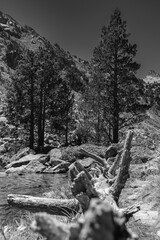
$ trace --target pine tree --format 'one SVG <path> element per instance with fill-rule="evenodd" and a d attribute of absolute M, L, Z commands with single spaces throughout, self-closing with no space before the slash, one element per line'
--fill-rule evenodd
<path fill-rule="evenodd" d="M 33 149 L 34 143 L 34 136 L 35 120 L 35 116 L 34 114 L 36 106 L 35 107 L 36 86 L 35 88 L 36 82 L 36 68 L 35 55 L 32 51 L 26 50 L 23 54 L 22 58 L 19 62 L 18 67 L 15 72 L 12 79 L 12 83 L 10 85 L 8 89 L 7 98 L 7 109 L 8 107 L 7 115 L 10 121 L 16 125 L 18 127 L 21 123 L 25 128 L 29 129 L 29 147 Z"/>
<path fill-rule="evenodd" d="M 108 27 L 104 26 L 102 29 L 101 40 L 99 46 L 94 50 L 93 59 L 94 75 L 99 75 L 103 76 L 103 80 L 104 84 L 103 90 L 101 94 L 103 98 L 103 116 L 105 120 L 109 125 L 112 130 L 112 142 L 117 144 L 119 137 L 119 131 L 121 127 L 125 125 L 126 120 L 124 116 L 124 113 L 132 112 L 133 106 L 137 100 L 136 96 L 137 90 L 137 79 L 135 75 L 140 66 L 140 65 L 133 60 L 136 54 L 137 50 L 137 44 L 131 44 L 128 39 L 130 35 L 127 32 L 126 27 L 126 21 L 123 21 L 121 17 L 121 13 L 117 8 L 111 17 Z M 101 81 L 101 78 L 97 80 L 97 81 Z"/>

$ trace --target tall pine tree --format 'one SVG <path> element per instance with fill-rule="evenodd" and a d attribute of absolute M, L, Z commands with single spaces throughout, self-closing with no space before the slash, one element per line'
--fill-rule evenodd
<path fill-rule="evenodd" d="M 137 50 L 137 44 L 131 44 L 128 39 L 130 35 L 127 32 L 126 27 L 126 21 L 123 21 L 121 17 L 121 13 L 117 8 L 111 17 L 110 22 L 108 27 L 104 26 L 102 29 L 101 40 L 99 45 L 94 51 L 93 57 L 93 61 L 94 75 L 103 75 L 104 88 L 102 93 L 104 105 L 103 108 L 103 116 L 105 120 L 109 125 L 112 132 L 111 136 L 113 143 L 117 143 L 119 138 L 119 131 L 121 127 L 125 125 L 126 117 L 124 117 L 124 113 L 132 112 L 133 106 L 137 100 L 136 93 L 137 95 L 137 79 L 135 75 L 140 66 L 140 65 L 133 60 L 136 54 Z M 101 77 L 100 79 L 96 81 L 101 81 Z"/>

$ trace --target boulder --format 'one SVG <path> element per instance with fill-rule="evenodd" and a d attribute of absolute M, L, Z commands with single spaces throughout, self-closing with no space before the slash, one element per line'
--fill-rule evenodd
<path fill-rule="evenodd" d="M 88 168 L 89 167 L 95 162 L 93 158 L 89 157 L 88 158 L 84 158 L 84 159 L 77 160 L 83 167 Z"/>
<path fill-rule="evenodd" d="M 61 163 L 54 167 L 50 167 L 44 170 L 43 173 L 66 173 L 68 171 L 70 164 L 70 163 L 63 161 Z"/>
<path fill-rule="evenodd" d="M 60 164 L 64 162 L 65 162 L 65 161 L 58 159 L 56 160 L 55 160 L 51 162 L 49 162 L 50 166 L 55 167 Z"/>
<path fill-rule="evenodd" d="M 50 160 L 50 165 L 54 167 L 55 166 L 57 165 L 57 161 L 61 160 L 62 158 L 62 154 L 60 149 L 56 148 L 54 149 L 53 149 L 49 152 Z"/>
<path fill-rule="evenodd" d="M 5 168 L 8 169 L 13 167 L 15 168 L 19 167 L 23 165 L 27 165 L 29 162 L 34 161 L 40 162 L 41 164 L 45 164 L 49 159 L 47 155 L 41 154 L 32 155 L 34 154 L 28 154 L 30 155 L 25 156 L 20 159 L 16 161 L 14 161 L 7 165 L 6 166 Z"/>
<path fill-rule="evenodd" d="M 46 168 L 41 162 L 34 160 L 32 161 L 28 164 L 26 165 L 23 171 L 25 172 L 29 172 L 40 173 Z"/>
<path fill-rule="evenodd" d="M 9 168 L 4 172 L 8 174 L 11 173 L 19 173 L 23 172 L 23 171 L 25 167 L 25 165 L 23 165 L 19 167 L 14 168 L 16 167 L 13 167 Z"/>
<path fill-rule="evenodd" d="M 10 162 L 17 161 L 23 157 L 27 155 L 32 154 L 32 155 L 35 154 L 34 150 L 33 150 L 28 147 L 24 148 L 18 151 L 10 160 Z"/>
<path fill-rule="evenodd" d="M 32 161 L 27 164 L 28 165 L 24 165 L 17 167 L 12 167 L 6 170 L 7 175 L 9 173 L 38 173 L 44 170 L 45 166 L 41 163 L 39 161 L 33 160 Z"/>

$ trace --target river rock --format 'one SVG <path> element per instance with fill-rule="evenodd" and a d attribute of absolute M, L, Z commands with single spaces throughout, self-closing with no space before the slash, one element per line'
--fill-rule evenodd
<path fill-rule="evenodd" d="M 6 170 L 7 175 L 9 173 L 38 173 L 44 170 L 45 168 L 45 166 L 43 164 L 36 160 L 34 160 L 30 161 L 27 165 L 23 165 L 18 167 L 12 167 Z"/>
<path fill-rule="evenodd" d="M 33 150 L 28 147 L 24 148 L 18 151 L 10 160 L 10 162 L 17 161 L 23 157 L 27 155 L 32 154 L 32 155 L 35 154 L 34 150 Z"/>
<path fill-rule="evenodd" d="M 28 162 L 30 163 L 26 165 L 23 171 L 26 173 L 26 172 L 30 172 L 39 173 L 43 171 L 46 167 L 41 162 L 34 160 L 30 162 Z"/>
<path fill-rule="evenodd" d="M 70 163 L 63 161 L 61 163 L 54 167 L 50 167 L 44 170 L 43 173 L 66 173 L 68 171 L 70 164 Z"/>
<path fill-rule="evenodd" d="M 56 166 L 58 162 L 56 162 L 62 159 L 62 154 L 60 149 L 56 148 L 55 148 L 53 149 L 49 152 L 50 160 L 50 165 L 54 167 L 55 166 Z"/>
<path fill-rule="evenodd" d="M 12 167 L 6 170 L 5 173 L 9 174 L 12 173 L 19 173 L 23 172 L 23 171 L 25 167 L 25 165 L 23 165 L 19 167 L 14 168 L 16 167 Z"/>
<path fill-rule="evenodd" d="M 89 157 L 88 158 L 84 158 L 84 159 L 77 160 L 83 167 L 88 168 L 89 167 L 95 162 L 93 158 Z"/>
<path fill-rule="evenodd" d="M 30 155 L 25 156 L 20 159 L 16 161 L 14 161 L 7 165 L 6 166 L 5 168 L 8 169 L 13 167 L 15 168 L 19 167 L 23 165 L 27 165 L 29 162 L 34 161 L 40 162 L 41 164 L 45 164 L 49 159 L 47 155 L 41 154 L 32 155 L 34 154 L 28 154 Z"/>

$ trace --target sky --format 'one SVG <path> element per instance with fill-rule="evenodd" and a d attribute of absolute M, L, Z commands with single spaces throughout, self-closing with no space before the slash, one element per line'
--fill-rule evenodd
<path fill-rule="evenodd" d="M 142 65 L 137 74 L 138 77 L 145 77 L 150 70 L 154 70 L 160 74 L 160 0 L 0 0 L 0 9 L 1 11 L 10 15 L 22 25 L 27 25 L 35 29 L 40 35 L 46 37 L 52 44 L 57 43 L 65 50 L 76 56 L 86 60 L 90 60 L 92 56 L 94 48 L 99 44 L 102 26 L 109 24 L 110 17 L 114 10 L 117 7 L 121 10 L 123 19 L 127 21 L 127 31 L 132 34 L 129 39 L 131 43 L 136 43 L 138 51 L 135 60 Z"/>

